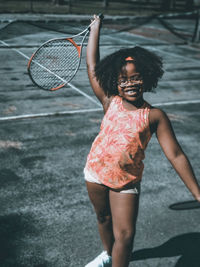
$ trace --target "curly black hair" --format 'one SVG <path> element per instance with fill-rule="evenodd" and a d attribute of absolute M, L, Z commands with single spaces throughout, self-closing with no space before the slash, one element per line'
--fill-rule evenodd
<path fill-rule="evenodd" d="M 107 56 L 103 59 L 97 63 L 95 70 L 95 75 L 100 84 L 107 96 L 118 95 L 118 89 L 117 84 L 119 75 L 122 71 L 123 66 L 125 66 L 127 62 L 125 59 L 128 57 L 132 57 L 134 60 L 134 62 L 137 72 L 139 72 L 144 84 L 144 92 L 151 91 L 156 88 L 159 78 L 161 78 L 164 72 L 163 69 L 162 59 L 154 53 L 147 50 L 141 47 L 137 46 L 136 47 L 125 49 L 121 49 Z"/>

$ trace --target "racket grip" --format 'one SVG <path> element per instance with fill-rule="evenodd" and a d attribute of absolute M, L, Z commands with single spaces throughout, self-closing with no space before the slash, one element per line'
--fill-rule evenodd
<path fill-rule="evenodd" d="M 104 19 L 104 15 L 101 13 L 99 13 L 98 16 L 102 21 Z"/>

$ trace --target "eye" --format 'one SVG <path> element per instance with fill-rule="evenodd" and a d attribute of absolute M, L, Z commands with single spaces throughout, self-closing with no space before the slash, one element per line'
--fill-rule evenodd
<path fill-rule="evenodd" d="M 120 79 L 118 82 L 119 84 L 124 83 L 126 83 L 126 79 Z"/>
<path fill-rule="evenodd" d="M 141 80 L 141 77 L 138 76 L 134 76 L 130 78 L 131 83 L 132 82 Z"/>

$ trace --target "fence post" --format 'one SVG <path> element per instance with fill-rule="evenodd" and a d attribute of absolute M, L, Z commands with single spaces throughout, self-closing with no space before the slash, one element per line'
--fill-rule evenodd
<path fill-rule="evenodd" d="M 30 0 L 30 12 L 33 13 L 33 2 L 34 1 Z"/>
<path fill-rule="evenodd" d="M 196 15 L 196 20 L 194 33 L 192 38 L 192 42 L 198 42 L 200 39 L 200 25 L 199 21 L 200 19 L 200 10 L 197 10 Z"/>
<path fill-rule="evenodd" d="M 103 0 L 103 6 L 104 8 L 108 7 L 108 4 L 109 0 Z"/>
<path fill-rule="evenodd" d="M 70 14 L 71 13 L 71 9 L 72 5 L 71 0 L 68 0 L 68 13 Z"/>

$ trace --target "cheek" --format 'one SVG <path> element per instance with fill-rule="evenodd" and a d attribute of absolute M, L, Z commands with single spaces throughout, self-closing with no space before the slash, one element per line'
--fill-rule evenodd
<path fill-rule="evenodd" d="M 117 86 L 118 90 L 119 96 L 122 92 L 123 94 L 123 92 L 122 88 L 118 86 L 118 88 Z"/>

